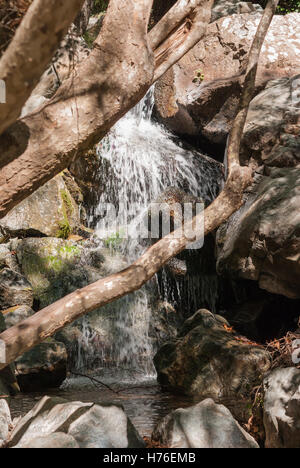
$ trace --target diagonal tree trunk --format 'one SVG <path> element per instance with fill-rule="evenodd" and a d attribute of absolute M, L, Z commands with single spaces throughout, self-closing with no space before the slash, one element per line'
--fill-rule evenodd
<path fill-rule="evenodd" d="M 40 311 L 28 319 L 0 334 L 0 339 L 6 350 L 6 363 L 0 363 L 0 369 L 12 362 L 18 357 L 65 326 L 87 313 L 138 289 L 154 275 L 166 262 L 186 248 L 190 240 L 183 235 L 176 231 L 155 244 L 131 266 L 122 272 L 112 275 L 74 292 Z M 229 137 L 228 154 L 233 156 L 228 159 L 229 175 L 223 190 L 217 198 L 204 212 L 204 234 L 206 235 L 225 221 L 242 206 L 244 190 L 252 181 L 252 174 L 250 168 L 239 166 L 239 155 L 234 153 L 234 148 L 239 148 L 244 126 L 240 121 L 239 112 Z M 257 65 L 262 45 L 279 0 L 269 0 L 265 11 L 257 31 L 249 57 L 249 62 L 240 101 L 240 108 L 247 113 L 255 81 Z M 194 218 L 187 227 L 187 232 L 194 226 L 198 224 Z M 249 68 L 256 71 L 249 74 Z"/>
<path fill-rule="evenodd" d="M 0 104 L 0 134 L 12 124 L 16 121 L 20 114 L 23 106 L 45 70 L 72 22 L 83 5 L 84 0 L 47 0 L 46 2 L 42 0 L 35 0 L 29 8 L 18 29 L 12 41 L 0 61 L 0 80 L 4 80 L 6 87 L 6 103 Z"/>
<path fill-rule="evenodd" d="M 74 70 L 73 76 L 64 82 L 50 102 L 38 111 L 18 121 L 0 136 L 0 146 L 2 150 L 0 156 L 0 219 L 18 203 L 69 165 L 73 159 L 99 141 L 120 118 L 142 98 L 154 81 L 186 53 L 205 33 L 206 26 L 209 22 L 213 0 L 178 0 L 181 5 L 178 24 L 179 30 L 182 24 L 189 23 L 193 26 L 180 32 L 180 39 L 170 48 L 169 39 L 169 29 L 165 28 L 165 35 L 160 32 L 160 47 L 153 52 L 161 57 L 164 50 L 168 50 L 163 60 L 155 61 L 147 33 L 147 27 L 152 1 L 146 0 L 137 2 L 133 0 L 110 0 L 109 6 L 101 32 L 94 44 L 94 48 L 89 57 Z M 181 7 L 191 2 L 196 6 L 192 10 Z"/>

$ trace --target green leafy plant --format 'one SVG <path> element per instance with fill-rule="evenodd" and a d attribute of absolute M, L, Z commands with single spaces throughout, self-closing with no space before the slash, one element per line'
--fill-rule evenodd
<path fill-rule="evenodd" d="M 121 230 L 117 232 L 110 235 L 108 238 L 103 241 L 106 248 L 111 248 L 109 249 L 115 250 L 119 247 L 123 240 L 123 237 L 122 237 L 124 233 L 123 230 Z"/>
<path fill-rule="evenodd" d="M 195 75 L 192 81 L 194 82 L 192 83 L 196 83 L 201 84 L 204 80 L 204 74 L 202 70 L 200 69 L 195 72 Z"/>
<path fill-rule="evenodd" d="M 281 0 L 279 3 L 277 10 L 277 14 L 286 14 L 294 12 L 300 12 L 300 0 Z M 256 4 L 260 4 L 263 8 L 265 8 L 267 3 L 267 0 L 252 0 L 252 3 Z"/>
<path fill-rule="evenodd" d="M 63 245 L 57 250 L 57 254 L 55 255 L 49 255 L 45 260 L 45 266 L 48 264 L 53 270 L 57 271 L 57 272 L 61 270 L 63 265 L 63 260 L 70 260 L 75 257 L 80 255 L 80 250 L 78 246 L 74 245 Z"/>
<path fill-rule="evenodd" d="M 64 189 L 60 190 L 60 194 L 62 202 L 62 210 L 61 208 L 63 218 L 59 223 L 59 229 L 57 233 L 57 237 L 60 238 L 67 239 L 71 233 L 72 231 L 69 221 L 69 217 L 73 214 L 74 208 L 69 193 Z"/>

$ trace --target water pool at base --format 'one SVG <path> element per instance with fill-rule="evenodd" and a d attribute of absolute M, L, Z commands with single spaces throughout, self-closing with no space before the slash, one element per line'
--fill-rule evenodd
<path fill-rule="evenodd" d="M 92 402 L 101 404 L 103 402 L 111 402 L 123 405 L 125 412 L 132 422 L 142 437 L 145 436 L 149 437 L 158 421 L 174 409 L 187 407 L 193 404 L 192 399 L 181 395 L 174 395 L 168 392 L 163 392 L 155 380 L 150 380 L 145 382 L 133 384 L 119 383 L 117 387 L 122 389 L 121 393 L 116 394 L 105 388 L 96 387 L 89 379 L 81 378 L 75 378 L 67 381 L 61 389 L 50 389 L 42 393 L 36 393 L 22 394 L 12 397 L 10 405 L 13 418 L 25 415 L 45 395 L 61 397 L 71 401 Z M 115 384 L 110 386 L 116 388 Z"/>

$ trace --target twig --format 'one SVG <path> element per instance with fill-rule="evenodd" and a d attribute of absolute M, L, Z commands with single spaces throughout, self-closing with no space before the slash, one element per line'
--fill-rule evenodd
<path fill-rule="evenodd" d="M 116 391 L 108 385 L 101 381 L 95 378 L 82 373 L 71 371 L 71 374 L 82 377 L 90 379 L 93 382 L 95 382 L 105 387 L 112 392 L 116 394 L 120 393 L 117 391 Z"/>

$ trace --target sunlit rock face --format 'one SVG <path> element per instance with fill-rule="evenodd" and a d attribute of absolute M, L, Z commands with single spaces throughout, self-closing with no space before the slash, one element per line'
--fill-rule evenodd
<path fill-rule="evenodd" d="M 185 409 L 180 408 L 167 415 L 159 422 L 152 435 L 153 440 L 171 448 L 260 448 L 255 439 L 244 430 L 233 417 L 229 410 L 225 406 L 217 404 L 211 399 L 206 399 L 196 405 Z"/>
<path fill-rule="evenodd" d="M 234 333 L 225 319 L 202 308 L 184 323 L 177 339 L 164 344 L 155 356 L 154 361 L 158 375 L 158 381 L 162 386 L 172 390 L 199 398 L 211 397 L 217 400 L 224 398 L 236 397 L 246 395 L 251 387 L 261 380 L 261 376 L 270 368 L 270 356 L 262 347 L 254 346 Z"/>
<path fill-rule="evenodd" d="M 115 404 L 96 405 L 93 403 L 69 402 L 61 398 L 44 396 L 36 405 L 36 406 L 19 421 L 12 432 L 9 444 L 10 447 L 27 448 L 36 448 L 39 446 L 47 447 L 53 439 L 58 444 L 55 435 L 61 433 L 69 437 L 63 437 L 67 449 L 70 444 L 82 448 L 142 448 L 145 444 L 125 413 L 122 406 Z"/>
<path fill-rule="evenodd" d="M 59 175 L 52 179 L 15 207 L 2 219 L 0 224 L 4 230 L 13 236 L 55 236 L 64 238 L 76 230 L 80 225 L 80 214 L 78 206 L 67 187 L 63 177 Z"/>
<path fill-rule="evenodd" d="M 240 157 L 243 164 L 247 164 L 252 163 L 257 165 L 264 164 L 268 166 L 283 167 L 294 167 L 300 164 L 300 74 L 290 78 L 286 77 L 268 82 L 266 88 L 253 99 L 250 106 L 245 127 Z"/>
<path fill-rule="evenodd" d="M 220 145 L 224 148 L 226 140 L 236 109 L 241 88 L 239 78 L 245 64 L 251 44 L 261 17 L 260 13 L 226 16 L 209 25 L 205 38 L 201 41 L 173 67 L 164 76 L 156 85 L 156 115 L 167 127 L 178 135 L 201 136 L 211 145 Z M 299 59 L 300 49 L 300 13 L 294 13 L 284 16 L 275 16 L 273 20 L 263 46 L 258 68 L 256 84 L 256 92 L 260 91 L 269 80 L 297 75 L 300 71 Z M 196 75 L 200 71 L 200 78 Z"/>
<path fill-rule="evenodd" d="M 276 369 L 267 376 L 264 381 L 264 424 L 266 432 L 266 448 L 299 448 L 300 444 L 300 370 L 293 367 L 290 368 Z"/>
<path fill-rule="evenodd" d="M 218 254 L 217 267 L 220 274 L 233 276 L 257 281 L 261 288 L 276 294 L 281 294 L 292 299 L 299 298 L 300 270 L 299 254 L 300 250 L 300 239 L 299 235 L 300 217 L 299 209 L 300 203 L 299 187 L 300 183 L 300 168 L 271 168 L 268 176 L 263 176 L 253 189 L 244 206 L 224 225 L 218 231 L 217 242 L 219 250 Z"/>

